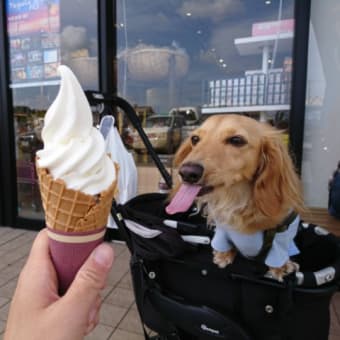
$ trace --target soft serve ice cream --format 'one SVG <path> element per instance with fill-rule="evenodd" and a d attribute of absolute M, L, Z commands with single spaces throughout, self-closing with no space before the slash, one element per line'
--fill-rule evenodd
<path fill-rule="evenodd" d="M 104 139 L 100 133 L 93 125 L 91 110 L 84 93 L 78 81 L 70 69 L 65 66 L 60 66 L 61 84 L 57 97 L 46 113 L 42 133 L 44 148 L 37 152 L 36 166 L 41 196 L 44 209 L 51 257 L 58 276 L 59 290 L 61 294 L 65 293 L 79 269 L 94 248 L 103 241 L 108 217 L 117 187 L 117 168 L 105 151 Z"/>
<path fill-rule="evenodd" d="M 37 165 L 41 168 L 47 168 L 54 179 L 62 179 L 66 184 L 67 188 L 80 191 L 90 195 L 95 195 L 108 188 L 115 179 L 115 168 L 112 161 L 105 151 L 105 145 L 104 140 L 101 134 L 93 125 L 92 113 L 84 93 L 76 77 L 68 67 L 61 65 L 58 70 L 61 76 L 61 84 L 59 92 L 55 100 L 46 113 L 42 137 L 44 144 L 44 148 L 37 152 Z"/>

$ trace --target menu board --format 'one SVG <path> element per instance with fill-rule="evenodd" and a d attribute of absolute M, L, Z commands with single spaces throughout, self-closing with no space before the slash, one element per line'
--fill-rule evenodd
<path fill-rule="evenodd" d="M 46 83 L 57 78 L 57 69 L 60 63 L 60 0 L 6 0 L 7 22 L 10 50 L 11 79 L 12 87 L 28 85 L 30 86 L 39 85 Z"/>

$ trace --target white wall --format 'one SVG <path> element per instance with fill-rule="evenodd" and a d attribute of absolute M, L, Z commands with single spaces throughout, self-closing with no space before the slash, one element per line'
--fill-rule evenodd
<path fill-rule="evenodd" d="M 306 101 L 306 109 L 303 153 L 302 174 L 305 196 L 305 201 L 308 206 L 321 207 L 327 207 L 328 193 L 328 181 L 340 158 L 340 0 L 312 0 L 309 44 Z"/>

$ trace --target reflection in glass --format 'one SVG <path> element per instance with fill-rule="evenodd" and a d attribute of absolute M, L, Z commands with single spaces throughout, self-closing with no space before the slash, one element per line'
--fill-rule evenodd
<path fill-rule="evenodd" d="M 172 119 L 168 117 L 156 116 L 155 117 L 151 117 L 147 120 L 146 124 L 146 128 L 151 127 L 157 127 L 170 126 L 171 120 Z"/>
<path fill-rule="evenodd" d="M 36 151 L 42 147 L 41 132 L 45 112 L 56 96 L 59 88 L 59 78 L 56 70 L 61 63 L 71 67 L 85 89 L 98 90 L 98 84 L 97 4 L 97 0 L 84 0 L 63 2 L 59 0 L 29 1 L 19 0 L 6 0 L 7 23 L 9 42 L 10 68 L 10 86 L 12 90 L 15 132 L 17 171 L 18 207 L 19 216 L 31 218 L 43 218 L 42 208 L 34 164 Z"/>
<path fill-rule="evenodd" d="M 182 128 L 182 140 L 207 117 L 212 114 L 233 113 L 245 114 L 258 119 L 267 121 L 280 128 L 287 129 L 289 125 L 290 99 L 292 66 L 292 50 L 294 34 L 294 0 L 279 0 L 270 2 L 247 0 L 220 1 L 202 0 L 150 1 L 146 0 L 136 1 L 117 0 L 118 84 L 119 93 L 137 107 L 150 107 L 155 114 L 166 115 L 173 112 L 186 112 L 192 116 Z M 143 163 L 147 158 L 137 159 Z"/>

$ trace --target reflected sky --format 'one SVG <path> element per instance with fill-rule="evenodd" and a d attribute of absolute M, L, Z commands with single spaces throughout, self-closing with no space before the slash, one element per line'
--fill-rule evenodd
<path fill-rule="evenodd" d="M 290 19 L 294 18 L 294 0 L 227 0 L 159 0 L 155 1 L 143 0 L 117 0 L 117 22 L 118 54 L 121 56 L 119 66 L 118 84 L 122 92 L 136 101 L 147 102 L 143 89 L 166 86 L 168 78 L 155 82 L 136 80 L 129 73 L 128 68 L 124 66 L 122 54 L 125 50 L 130 50 L 141 44 L 158 48 L 183 49 L 189 57 L 189 69 L 185 77 L 181 77 L 181 94 L 186 97 L 186 105 L 198 101 L 203 81 L 211 79 L 223 79 L 244 76 L 245 70 L 260 70 L 262 66 L 262 52 L 246 56 L 241 56 L 234 43 L 234 38 L 250 37 L 252 33 L 252 27 L 253 23 Z M 268 65 L 273 68 L 282 68 L 284 59 L 292 56 L 292 43 L 283 50 L 279 48 L 275 58 L 275 65 Z M 196 92 L 196 98 L 193 97 L 192 92 Z M 122 89 L 123 83 L 127 86 Z M 280 13 L 280 2 L 282 6 Z"/>
<path fill-rule="evenodd" d="M 117 13 L 118 33 L 118 49 L 124 49 L 126 44 L 130 48 L 140 43 L 150 44 L 158 46 L 170 46 L 174 43 L 187 51 L 194 60 L 199 62 L 207 67 L 211 64 L 216 67 L 216 62 L 221 58 L 226 61 L 228 70 L 223 70 L 228 74 L 236 74 L 245 69 L 256 68 L 261 62 L 261 55 L 241 58 L 234 45 L 234 39 L 251 35 L 252 23 L 278 20 L 280 0 L 273 0 L 267 5 L 265 0 L 189 0 L 185 1 L 179 0 L 160 0 L 156 1 L 142 0 L 119 0 Z M 294 0 L 282 0 L 282 19 L 293 18 Z M 288 50 L 284 55 L 292 53 Z"/>

